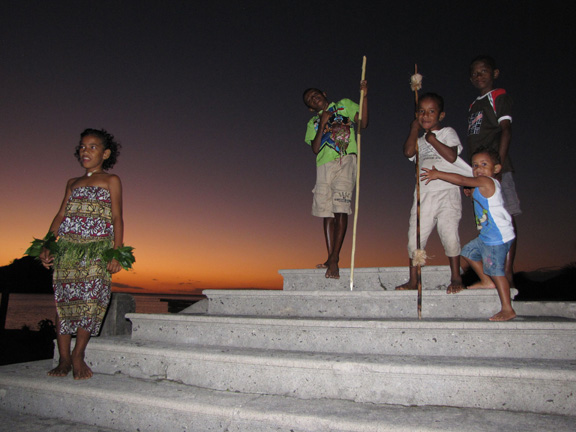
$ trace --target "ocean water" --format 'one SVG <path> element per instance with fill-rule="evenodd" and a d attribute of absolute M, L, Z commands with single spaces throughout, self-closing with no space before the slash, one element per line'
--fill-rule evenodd
<path fill-rule="evenodd" d="M 45 319 L 49 319 L 56 323 L 56 310 L 54 302 L 54 298 L 52 294 L 10 294 L 9 299 L 6 321 L 6 329 L 20 329 L 24 326 L 28 326 L 32 330 L 37 330 L 39 322 Z M 152 294 L 148 295 L 138 294 L 134 295 L 137 313 L 168 313 L 168 302 L 162 300 L 199 300 L 198 296 Z"/>

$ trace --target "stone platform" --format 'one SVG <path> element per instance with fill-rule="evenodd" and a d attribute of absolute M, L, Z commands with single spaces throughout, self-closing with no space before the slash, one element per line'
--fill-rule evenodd
<path fill-rule="evenodd" d="M 418 318 L 417 291 L 335 291 L 327 290 L 317 291 L 235 290 L 205 290 L 206 299 L 184 310 L 183 313 L 196 312 L 209 310 L 210 314 L 221 315 L 303 317 L 376 318 Z M 444 289 L 422 291 L 422 318 L 439 318 L 486 319 L 500 310 L 500 302 L 495 290 L 467 290 L 455 295 L 447 295 Z M 517 290 L 512 290 L 512 295 L 516 294 Z"/>
<path fill-rule="evenodd" d="M 59 379 L 44 375 L 51 366 L 49 361 L 0 367 L 0 425 L 3 414 L 11 419 L 26 413 L 36 422 L 38 418 L 61 419 L 64 425 L 77 424 L 80 431 L 94 426 L 107 431 L 291 431 L 295 432 L 394 431 L 573 431 L 576 424 L 576 321 L 569 316 L 574 310 L 571 304 L 541 306 L 515 303 L 519 317 L 511 322 L 492 323 L 486 319 L 499 308 L 496 290 L 466 291 L 456 295 L 445 294 L 448 268 L 423 268 L 423 319 L 416 319 L 416 292 L 394 292 L 393 287 L 407 280 L 407 269 L 355 269 L 357 288 L 351 293 L 345 275 L 340 281 L 326 280 L 322 270 L 281 270 L 286 282 L 284 291 L 242 290 L 205 290 L 206 299 L 177 314 L 127 314 L 132 324 L 131 335 L 95 338 L 90 342 L 86 359 L 96 374 L 90 381 L 76 382 L 70 377 Z"/>
<path fill-rule="evenodd" d="M 283 291 L 341 291 L 350 292 L 350 268 L 341 268 L 339 280 L 324 278 L 326 269 L 284 269 L 278 271 L 283 277 Z M 380 267 L 376 268 L 354 268 L 354 282 L 353 291 L 380 291 L 385 290 L 392 291 L 398 286 L 408 281 L 409 277 L 409 271 L 407 267 Z M 422 290 L 445 290 L 450 280 L 450 271 L 448 266 L 425 266 L 421 268 Z"/>

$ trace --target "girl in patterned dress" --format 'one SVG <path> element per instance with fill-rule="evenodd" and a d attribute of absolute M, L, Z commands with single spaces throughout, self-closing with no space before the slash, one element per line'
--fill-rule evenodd
<path fill-rule="evenodd" d="M 106 130 L 86 129 L 82 134 L 75 155 L 85 170 L 84 175 L 68 180 L 62 205 L 49 228 L 58 238 L 58 253 L 54 257 L 47 248 L 39 256 L 45 268 L 54 267 L 53 284 L 58 315 L 58 331 L 57 340 L 59 355 L 59 365 L 47 373 L 51 376 L 64 377 L 72 370 L 74 379 L 89 379 L 93 373 L 84 360 L 85 350 L 91 336 L 97 336 L 110 300 L 111 274 L 118 272 L 122 267 L 115 258 L 107 262 L 102 259 L 102 254 L 106 249 L 122 247 L 123 243 L 122 186 L 119 177 L 105 172 L 116 164 L 120 146 Z M 71 352 L 71 336 L 76 334 L 76 344 Z"/>

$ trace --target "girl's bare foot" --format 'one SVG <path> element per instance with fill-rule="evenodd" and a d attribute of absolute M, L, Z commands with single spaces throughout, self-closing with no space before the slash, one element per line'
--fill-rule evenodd
<path fill-rule="evenodd" d="M 316 267 L 318 269 L 326 269 L 328 267 L 326 263 L 321 263 L 323 264 L 317 264 Z"/>
<path fill-rule="evenodd" d="M 75 380 L 82 380 L 91 378 L 93 375 L 92 371 L 82 358 L 77 360 L 73 361 L 73 375 Z"/>
<path fill-rule="evenodd" d="M 516 314 L 514 310 L 510 310 L 512 311 L 501 311 L 493 316 L 488 320 L 492 321 L 506 321 L 514 319 L 516 316 Z"/>
<path fill-rule="evenodd" d="M 58 366 L 55 368 L 47 372 L 48 376 L 59 377 L 64 377 L 68 375 L 72 369 L 72 366 L 71 361 L 66 361 L 60 360 Z"/>

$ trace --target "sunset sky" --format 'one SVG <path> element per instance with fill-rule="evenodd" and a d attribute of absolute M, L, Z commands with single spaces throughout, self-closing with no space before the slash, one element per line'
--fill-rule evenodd
<path fill-rule="evenodd" d="M 22 256 L 32 238 L 44 236 L 63 198 L 66 180 L 84 173 L 73 155 L 81 131 L 88 127 L 108 129 L 124 145 L 114 172 L 121 177 L 124 189 L 125 243 L 135 247 L 137 262 L 132 271 L 113 276 L 116 291 L 192 293 L 205 288 L 281 288 L 280 268 L 310 268 L 326 259 L 320 220 L 309 215 L 315 178 L 314 154 L 303 140 L 309 113 L 302 102 L 303 89 L 314 86 L 326 90 L 331 101 L 347 97 L 358 101 L 362 56 L 367 56 L 370 126 L 362 135 L 361 187 L 356 267 L 407 266 L 406 236 L 414 183 L 414 166 L 402 156 L 402 147 L 413 113 L 413 97 L 408 84 L 416 62 L 424 78 L 424 90 L 440 93 L 446 100 L 446 125 L 454 127 L 464 142 L 468 107 L 477 95 L 468 78 L 468 64 L 479 53 L 494 55 L 502 73 L 497 83 L 514 97 L 512 155 L 523 213 L 517 220 L 520 229 L 516 271 L 563 265 L 576 261 L 574 151 L 571 110 L 574 96 L 574 28 L 565 2 L 398 2 L 280 1 L 47 1 L 5 0 L 0 3 L 0 234 L 0 266 Z M 460 233 L 463 244 L 477 235 L 470 206 L 465 205 Z M 448 264 L 435 234 L 426 249 L 434 266 Z M 351 228 L 342 254 L 341 267 L 350 266 Z"/>

